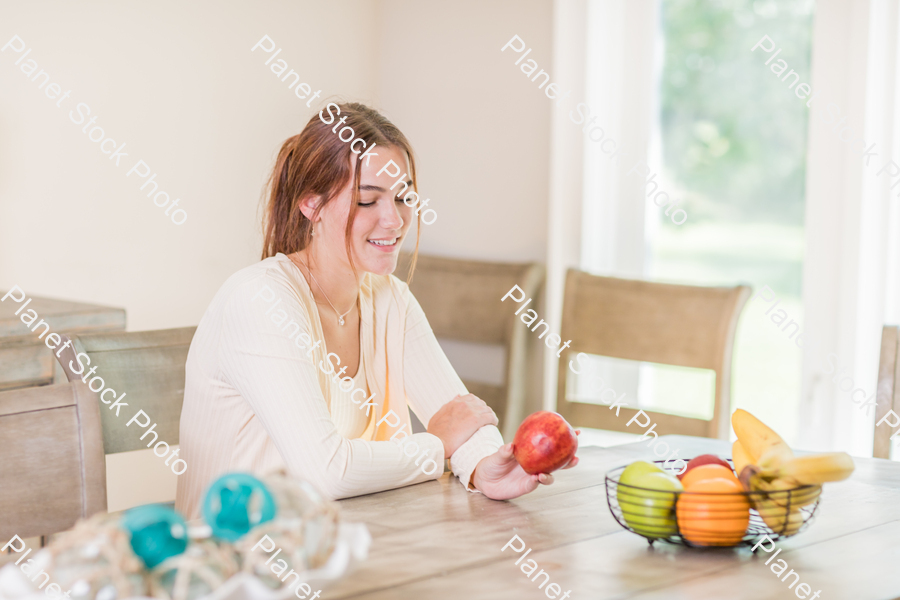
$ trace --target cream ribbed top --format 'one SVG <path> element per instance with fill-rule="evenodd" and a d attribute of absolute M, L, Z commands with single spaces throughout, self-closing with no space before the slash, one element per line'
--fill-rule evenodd
<path fill-rule="evenodd" d="M 366 494 L 438 478 L 442 470 L 427 476 L 415 462 L 424 450 L 440 466 L 444 458 L 441 440 L 429 433 L 417 433 L 405 439 L 416 444 L 419 452 L 408 457 L 399 444 L 387 440 L 402 426 L 374 425 L 390 409 L 408 423 L 407 404 L 425 425 L 442 405 L 467 391 L 437 342 L 421 308 L 404 283 L 392 276 L 365 275 L 360 294 L 361 372 L 375 408 L 346 407 L 339 389 L 318 365 L 328 366 L 318 313 L 308 284 L 297 266 L 286 255 L 279 254 L 237 272 L 222 285 L 197 327 L 187 358 L 184 402 L 180 425 L 181 456 L 189 467 L 178 479 L 176 506 L 189 519 L 198 518 L 204 491 L 214 479 L 227 472 L 241 470 L 261 475 L 280 468 L 315 485 L 323 495 L 334 499 Z M 486 425 L 473 435 L 450 459 L 451 470 L 467 485 L 479 460 L 495 452 L 504 443 L 496 427 Z M 357 433 L 363 423 L 362 433 L 353 440 L 346 436 Z M 322 342 L 310 349 L 309 340 Z"/>
<path fill-rule="evenodd" d="M 363 362 L 362 344 L 361 342 L 359 365 L 357 373 L 353 378 L 352 386 L 349 390 L 338 385 L 329 409 L 338 431 L 341 436 L 348 439 L 360 438 L 364 436 L 368 423 L 364 410 L 360 410 L 358 405 L 353 402 L 351 395 L 354 389 L 363 389 L 367 398 L 369 395 Z"/>

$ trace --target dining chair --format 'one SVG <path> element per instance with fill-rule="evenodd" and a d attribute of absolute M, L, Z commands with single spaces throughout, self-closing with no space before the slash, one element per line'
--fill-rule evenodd
<path fill-rule="evenodd" d="M 715 372 L 715 396 L 712 420 L 674 415 L 652 411 L 643 411 L 657 426 L 658 435 L 679 434 L 724 439 L 728 439 L 730 427 L 730 399 L 732 350 L 738 318 L 751 292 L 750 286 L 708 287 L 667 284 L 599 276 L 570 268 L 566 276 L 562 323 L 562 340 L 573 340 L 567 354 L 563 354 L 559 362 L 557 411 L 573 425 L 607 430 L 635 432 L 626 428 L 626 423 L 637 413 L 637 409 L 621 407 L 612 412 L 607 406 L 573 401 L 566 395 L 568 363 L 578 352 L 615 358 L 711 370 Z"/>
<path fill-rule="evenodd" d="M 504 439 L 511 440 L 520 422 L 524 419 L 527 369 L 527 328 L 515 326 L 517 319 L 508 305 L 501 304 L 500 299 L 517 284 L 529 298 L 535 298 L 543 282 L 544 266 L 534 263 L 509 263 L 460 260 L 419 254 L 409 288 L 422 308 L 437 338 L 472 343 L 502 346 L 505 350 L 505 362 L 503 384 L 493 384 L 465 379 L 464 383 L 468 391 L 486 402 L 496 413 Z M 402 253 L 396 275 L 405 281 L 411 261 L 411 253 Z"/>
<path fill-rule="evenodd" d="M 96 374 L 102 377 L 106 387 L 114 389 L 119 397 L 126 392 L 130 407 L 140 407 L 157 425 L 154 432 L 171 446 L 179 443 L 180 418 L 184 395 L 186 358 L 196 327 L 174 329 L 83 335 L 71 338 L 72 344 L 61 353 L 59 361 L 69 381 L 81 381 L 83 375 L 74 372 L 77 353 L 85 353 L 90 359 L 90 367 L 98 366 Z M 104 453 L 111 454 L 146 449 L 146 441 L 141 440 L 134 427 L 126 429 L 125 413 L 118 417 L 115 410 L 100 410 Z"/>
<path fill-rule="evenodd" d="M 898 381 L 900 381 L 900 332 L 900 326 L 883 326 L 876 396 L 875 427 L 874 432 L 873 457 L 890 459 L 892 429 L 883 425 L 878 427 L 877 423 L 891 410 L 896 414 L 900 414 L 900 394 L 898 394 Z"/>
<path fill-rule="evenodd" d="M 0 462 L 0 539 L 6 541 L 16 535 L 23 539 L 48 535 L 69 529 L 80 518 L 107 511 L 106 472 L 97 395 L 80 382 L 25 388 L 0 392 L 0 438 L 3 442 L 3 458 Z"/>

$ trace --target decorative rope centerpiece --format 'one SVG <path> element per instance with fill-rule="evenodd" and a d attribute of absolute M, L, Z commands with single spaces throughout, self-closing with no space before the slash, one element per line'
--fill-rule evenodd
<path fill-rule="evenodd" d="M 335 505 L 324 500 L 312 486 L 305 482 L 294 480 L 283 471 L 263 478 L 279 509 L 277 518 L 256 527 L 234 545 L 241 555 L 243 563 L 243 571 L 253 574 L 272 587 L 281 587 L 282 581 L 265 562 L 269 559 L 265 554 L 251 551 L 253 547 L 263 536 L 267 536 L 283 551 L 280 555 L 291 568 L 299 571 L 318 568 L 326 563 L 334 549 L 338 532 L 339 514 Z"/>
<path fill-rule="evenodd" d="M 60 535 L 20 569 L 25 576 L 43 570 L 76 600 L 116 600 L 147 595 L 168 600 L 193 600 L 212 595 L 230 579 L 242 571 L 256 577 L 269 587 L 277 589 L 295 585 L 306 590 L 311 589 L 303 579 L 307 572 L 326 565 L 338 544 L 339 516 L 336 506 L 322 498 L 310 484 L 293 479 L 283 471 L 261 479 L 245 473 L 230 473 L 213 482 L 204 498 L 203 515 L 212 533 L 209 539 L 190 539 L 187 524 L 181 515 L 165 505 L 144 505 L 116 515 L 100 514 L 77 522 L 73 529 Z M 280 555 L 272 567 L 266 566 L 267 554 L 252 551 L 263 536 L 268 536 L 267 544 L 278 544 Z M 294 581 L 278 577 L 290 564 Z M 191 531 L 196 537 L 205 538 L 201 528 Z M 234 594 L 234 588 L 228 588 L 223 593 Z M 244 585 L 236 579 L 233 585 Z"/>
<path fill-rule="evenodd" d="M 54 578 L 64 590 L 71 590 L 71 599 L 112 599 L 146 595 L 145 566 L 132 550 L 128 533 L 119 527 L 119 515 L 99 514 L 87 519 L 78 521 L 73 529 L 60 535 L 48 546 Z"/>

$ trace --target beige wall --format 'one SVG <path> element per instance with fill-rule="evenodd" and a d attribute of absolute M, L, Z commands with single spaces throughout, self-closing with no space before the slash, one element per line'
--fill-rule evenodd
<path fill-rule="evenodd" d="M 436 224 L 422 227 L 421 250 L 426 253 L 461 258 L 517 262 L 530 261 L 544 262 L 547 258 L 551 103 L 519 69 L 510 50 L 501 55 L 500 49 L 515 33 L 528 42 L 537 61 L 550 69 L 552 2 L 539 1 L 467 1 L 446 3 L 387 0 L 380 4 L 379 106 L 409 137 L 417 153 L 421 191 L 439 214 Z M 446 353 L 462 377 L 490 382 L 503 375 L 496 370 L 503 359 L 489 349 L 476 345 L 443 344 Z M 527 413 L 541 408 L 542 377 L 540 355 L 544 344 L 531 339 L 532 364 Z M 534 299 L 539 311 L 544 307 L 541 297 Z"/>
<path fill-rule="evenodd" d="M 412 140 L 421 166 L 420 187 L 440 215 L 436 224 L 423 227 L 421 247 L 424 252 L 462 258 L 510 261 L 542 261 L 546 258 L 550 103 L 516 67 L 510 50 L 501 55 L 500 48 L 516 33 L 545 55 L 549 64 L 552 2 L 518 1 L 432 3 L 389 0 L 382 3 L 380 35 L 379 86 L 380 105 Z"/>
<path fill-rule="evenodd" d="M 0 290 L 18 284 L 26 293 L 125 307 L 130 331 L 196 325 L 214 294 L 228 276 L 258 259 L 261 246 L 259 198 L 281 141 L 300 130 L 326 97 L 363 101 L 382 109 L 412 139 L 420 164 L 420 188 L 440 217 L 422 231 L 423 252 L 485 260 L 542 261 L 546 258 L 550 108 L 500 48 L 516 32 L 550 60 L 551 2 L 458 2 L 451 5 L 406 1 L 224 3 L 159 1 L 150 3 L 50 2 L 6 3 L 0 21 L 0 46 L 17 33 L 32 50 L 29 56 L 71 95 L 59 108 L 20 71 L 9 48 L 0 57 Z M 308 108 L 263 64 L 269 55 L 249 49 L 266 33 L 283 49 L 279 56 L 322 96 Z M 125 174 L 139 158 L 151 166 L 162 189 L 181 199 L 189 220 L 177 227 L 138 189 L 144 181 Z M 99 125 L 129 153 L 117 169 L 67 116 L 80 101 L 88 104 Z M 161 490 L 175 482 L 142 477 L 114 491 L 129 463 L 110 465 L 110 498 L 123 507 L 138 502 L 144 490 Z"/>
<path fill-rule="evenodd" d="M 257 260 L 261 246 L 257 212 L 261 190 L 282 140 L 299 130 L 314 112 L 264 65 L 266 57 L 249 49 L 266 33 L 284 49 L 280 54 L 316 91 L 369 100 L 375 84 L 374 56 L 365 49 L 374 43 L 372 2 L 339 3 L 278 2 L 265 9 L 256 4 L 234 9 L 215 2 L 75 3 L 61 2 L 6 3 L 0 28 L 3 45 L 16 33 L 32 48 L 31 57 L 72 95 L 59 108 L 20 71 L 10 50 L 0 53 L 0 128 L 0 289 L 17 283 L 28 293 L 126 307 L 130 331 L 197 324 L 214 293 L 231 273 Z M 138 189 L 143 182 L 125 173 L 141 158 L 156 172 L 162 189 L 179 197 L 189 216 L 184 225 L 176 226 Z M 117 169 L 67 116 L 78 102 L 86 102 L 102 127 L 129 153 Z"/>

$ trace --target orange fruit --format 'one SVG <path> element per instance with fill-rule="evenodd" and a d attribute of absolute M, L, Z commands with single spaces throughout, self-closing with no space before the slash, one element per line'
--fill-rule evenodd
<path fill-rule="evenodd" d="M 695 482 L 708 479 L 721 478 L 732 480 L 740 487 L 740 482 L 730 469 L 718 464 L 706 464 L 694 468 L 687 472 L 681 479 L 682 483 L 685 488 Z"/>
<path fill-rule="evenodd" d="M 699 480 L 685 486 L 685 491 L 680 494 L 676 508 L 677 523 L 682 536 L 693 544 L 703 546 L 732 546 L 740 542 L 746 531 L 749 524 L 750 504 L 739 482 L 732 478 L 715 478 Z"/>

